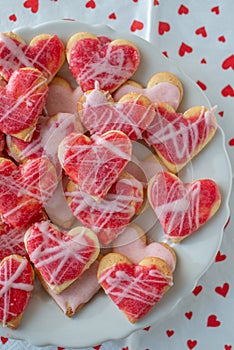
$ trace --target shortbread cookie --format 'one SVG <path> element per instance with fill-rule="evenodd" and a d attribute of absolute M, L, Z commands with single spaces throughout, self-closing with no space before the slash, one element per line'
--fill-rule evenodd
<path fill-rule="evenodd" d="M 0 86 L 0 131 L 6 134 L 9 134 L 26 141 L 30 141 L 39 117 L 42 112 L 47 94 L 48 90 L 46 79 L 39 70 L 31 68 L 23 68 L 13 72 L 8 83 L 5 87 Z"/>
<path fill-rule="evenodd" d="M 101 200 L 106 194 L 110 188 L 116 181 L 127 163 L 130 160 L 132 151 L 132 145 L 130 140 L 127 135 L 122 132 L 114 130 L 112 130 L 100 135 L 94 135 L 90 138 L 80 133 L 73 133 L 66 137 L 64 139 L 59 146 L 58 155 L 60 162 L 65 172 L 73 181 L 79 185 L 81 189 L 98 200 Z"/>
<path fill-rule="evenodd" d="M 123 312 L 130 322 L 135 323 L 148 314 L 149 311 L 157 304 L 172 285 L 172 275 L 170 267 L 161 259 L 153 257 L 146 258 L 142 260 L 137 264 L 133 264 L 128 258 L 123 255 L 115 253 L 109 253 L 101 259 L 98 270 L 98 280 L 105 292 L 122 312 Z"/>
<path fill-rule="evenodd" d="M 167 243 L 161 242 L 148 242 L 144 230 L 140 226 L 134 223 L 130 223 L 126 228 L 123 233 L 118 236 L 112 244 L 114 253 L 119 253 L 126 256 L 128 258 L 134 263 L 136 264 L 145 258 L 150 257 L 156 257 L 161 259 L 166 262 L 169 266 L 172 272 L 175 270 L 176 262 L 176 255 L 173 249 Z"/>
<path fill-rule="evenodd" d="M 85 192 L 77 185 L 70 181 L 68 184 L 66 191 L 66 196 L 70 207 L 74 215 L 83 225 L 88 227 L 97 233 L 98 239 L 103 246 L 107 246 L 112 241 L 120 234 L 129 223 L 132 217 L 138 212 L 143 200 L 143 189 L 142 184 L 131 175 L 125 172 L 123 172 L 102 201 L 98 202 Z"/>
<path fill-rule="evenodd" d="M 140 54 L 138 48 L 131 42 L 124 39 L 119 39 L 112 41 L 108 38 L 103 36 L 97 36 L 91 33 L 85 32 L 79 32 L 70 37 L 67 44 L 67 58 L 71 72 L 79 85 L 81 86 L 83 92 L 94 89 L 95 81 L 98 81 L 101 89 L 112 92 L 131 77 L 138 68 L 140 61 Z"/>
<path fill-rule="evenodd" d="M 154 120 L 144 134 L 144 138 L 147 143 L 154 148 L 161 161 L 165 164 L 169 171 L 176 173 L 184 167 L 196 155 L 204 148 L 213 137 L 217 128 L 217 123 L 213 108 L 210 110 L 203 106 L 198 106 L 188 109 L 184 114 L 176 113 L 172 107 L 164 103 L 159 103 L 156 108 L 156 112 Z"/>
<path fill-rule="evenodd" d="M 68 232 L 62 231 L 48 221 L 44 221 L 39 223 L 35 223 L 25 234 L 25 246 L 30 259 L 42 277 L 55 294 L 59 294 L 64 290 L 82 275 L 84 271 L 88 269 L 97 258 L 100 250 L 97 235 L 87 228 L 78 226 Z"/>
<path fill-rule="evenodd" d="M 3 33 L 0 33 L 0 74 L 8 81 L 15 70 L 26 67 L 36 68 L 41 71 L 49 82 L 62 66 L 65 60 L 65 48 L 62 42 L 57 35 L 41 34 L 33 38 L 28 46 L 23 39 L 18 35 L 12 32 L 7 32 Z"/>
<path fill-rule="evenodd" d="M 32 266 L 26 258 L 19 255 L 10 255 L 3 259 L 0 263 L 0 324 L 8 327 L 12 329 L 18 328 L 24 312 L 28 304 L 33 290 L 34 282 L 34 272 Z"/>
<path fill-rule="evenodd" d="M 121 99 L 125 95 L 130 93 L 134 93 L 141 94 L 148 97 L 155 105 L 160 102 L 164 102 L 172 106 L 176 111 L 183 97 L 183 88 L 182 84 L 178 78 L 178 77 L 173 74 L 169 72 L 161 72 L 153 75 L 149 80 L 145 88 L 140 84 L 133 81 L 132 80 L 128 81 L 120 87 L 118 89 L 113 95 L 114 100 L 117 101 Z"/>
<path fill-rule="evenodd" d="M 148 188 L 148 198 L 150 203 L 164 230 L 165 235 L 174 242 L 177 243 L 192 234 L 209 221 L 219 208 L 221 201 L 221 195 L 217 185 L 212 179 L 206 179 L 196 180 L 190 183 L 184 183 L 174 174 L 167 172 L 161 172 L 150 180 Z"/>
<path fill-rule="evenodd" d="M 78 109 L 81 120 L 90 132 L 92 134 L 102 134 L 110 130 L 118 130 L 124 132 L 132 140 L 142 139 L 142 134 L 149 126 L 153 120 L 155 113 L 153 104 L 146 96 L 135 93 L 124 95 L 118 102 L 114 102 L 110 95 L 96 86 L 94 90 L 90 90 L 85 93 L 78 104 Z"/>

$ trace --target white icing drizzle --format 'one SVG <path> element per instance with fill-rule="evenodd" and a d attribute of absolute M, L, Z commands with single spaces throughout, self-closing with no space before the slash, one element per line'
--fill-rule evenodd
<path fill-rule="evenodd" d="M 11 290 L 16 289 L 20 291 L 24 291 L 28 293 L 28 295 L 25 300 L 26 302 L 21 312 L 23 311 L 27 304 L 29 300 L 30 295 L 33 289 L 33 280 L 31 276 L 30 278 L 31 284 L 23 281 L 29 278 L 28 274 L 33 272 L 26 272 L 29 263 L 27 259 L 17 260 L 18 264 L 17 270 L 13 271 L 13 265 L 14 256 L 11 256 L 1 264 L 1 269 L 4 272 L 1 274 L 0 285 L 0 298 L 3 299 L 3 306 L 1 310 L 3 314 L 3 318 L 1 321 L 4 326 L 6 326 L 9 319 L 15 319 L 19 314 L 12 313 L 11 302 Z M 21 282 L 18 282 L 19 279 L 21 279 Z"/>
<path fill-rule="evenodd" d="M 15 228 L 10 226 L 3 222 L 0 222 L 0 261 L 5 257 L 12 254 L 18 254 L 22 256 L 26 256 L 26 252 L 25 247 L 23 242 L 24 238 L 25 230 L 24 228 Z"/>
<path fill-rule="evenodd" d="M 173 284 L 171 279 L 168 277 L 166 278 L 160 271 L 155 268 L 151 268 L 148 272 L 147 276 L 144 276 L 139 266 L 134 266 L 134 270 L 131 269 L 130 273 L 121 270 L 121 264 L 107 269 L 103 271 L 98 281 L 101 284 L 105 282 L 107 286 L 105 284 L 105 293 L 111 297 L 117 305 L 131 317 L 137 319 L 143 316 L 148 311 L 162 298 L 163 294 L 160 290 L 162 285 L 166 286 L 170 286 Z M 125 299 L 126 301 L 125 306 L 130 304 L 130 308 L 120 305 Z M 136 303 L 137 305 L 134 309 L 133 305 Z"/>

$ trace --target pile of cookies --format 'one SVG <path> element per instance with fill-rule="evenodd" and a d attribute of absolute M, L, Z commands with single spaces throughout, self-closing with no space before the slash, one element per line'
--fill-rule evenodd
<path fill-rule="evenodd" d="M 183 183 L 178 174 L 212 139 L 218 127 L 213 109 L 209 110 L 204 106 L 193 106 L 183 114 L 176 111 L 183 97 L 183 87 L 178 77 L 169 72 L 158 72 L 150 78 L 146 87 L 131 79 L 140 65 L 141 54 L 134 43 L 123 39 L 116 40 L 86 32 L 75 33 L 65 44 L 57 35 L 43 34 L 36 37 L 28 44 L 15 33 L 0 33 L 0 153 L 0 323 L 13 329 L 17 328 L 33 292 L 35 272 L 43 287 L 67 316 L 71 317 L 101 289 L 109 296 L 130 322 L 134 323 L 146 315 L 164 295 L 173 284 L 173 275 L 176 265 L 176 255 L 169 242 L 178 243 L 195 232 L 211 218 L 219 209 L 221 197 L 218 185 L 211 179 L 197 179 L 191 183 Z M 152 242 L 140 226 L 134 223 L 134 218 L 146 210 L 148 205 L 152 208 L 164 231 L 165 241 Z M 147 158 L 139 160 L 134 152 L 134 143 L 142 144 L 151 153 Z M 69 66 L 74 86 L 60 76 L 60 72 L 65 63 Z"/>

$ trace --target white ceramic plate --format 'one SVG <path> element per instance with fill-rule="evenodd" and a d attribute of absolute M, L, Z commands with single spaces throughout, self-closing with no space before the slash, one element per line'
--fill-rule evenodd
<path fill-rule="evenodd" d="M 35 345 L 44 345 L 51 344 L 69 347 L 84 347 L 99 344 L 107 340 L 125 337 L 135 330 L 140 329 L 163 320 L 171 311 L 194 287 L 201 276 L 208 268 L 214 259 L 222 239 L 223 228 L 229 216 L 228 202 L 231 185 L 231 170 L 224 144 L 224 136 L 222 130 L 218 128 L 216 135 L 210 143 L 189 165 L 180 175 L 183 180 L 189 181 L 200 178 L 213 178 L 217 183 L 222 193 L 222 203 L 220 209 L 213 219 L 195 234 L 178 245 L 172 245 L 177 254 L 178 263 L 174 276 L 174 286 L 144 319 L 134 325 L 129 322 L 104 293 L 100 293 L 71 319 L 67 318 L 44 291 L 38 281 L 29 306 L 25 313 L 18 331 L 12 331 L 6 328 L 0 327 L 0 335 L 20 339 L 24 339 Z M 188 76 L 172 62 L 164 57 L 156 47 L 136 36 L 116 32 L 105 26 L 92 26 L 76 22 L 65 21 L 47 23 L 31 28 L 22 28 L 15 31 L 28 42 L 35 36 L 41 33 L 57 34 L 65 43 L 72 34 L 81 31 L 88 31 L 100 35 L 105 35 L 114 39 L 122 37 L 132 41 L 137 45 L 141 52 L 142 57 L 140 66 L 135 76 L 135 80 L 145 84 L 154 73 L 162 71 L 170 71 L 179 77 L 184 87 L 184 98 L 179 110 L 183 111 L 194 105 L 204 105 L 210 107 L 207 99 L 200 89 Z M 138 222 L 148 221 L 149 211 L 145 217 L 140 217 Z M 68 71 L 66 66 L 62 74 L 68 77 Z"/>

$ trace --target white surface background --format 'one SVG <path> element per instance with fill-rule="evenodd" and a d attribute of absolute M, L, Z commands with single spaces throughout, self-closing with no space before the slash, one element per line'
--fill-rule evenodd
<path fill-rule="evenodd" d="M 132 32 L 159 45 L 162 52 L 175 61 L 201 86 L 207 95 L 212 105 L 217 105 L 217 118 L 226 135 L 226 145 L 232 164 L 234 159 L 234 112 L 234 61 L 228 69 L 222 69 L 222 62 L 228 57 L 234 57 L 234 29 L 233 22 L 234 4 L 233 0 L 199 0 L 195 1 L 161 0 L 111 0 L 107 1 L 101 0 L 42 0 L 38 2 L 37 0 L 17 1 L 10 0 L 0 3 L 0 31 L 7 31 L 21 26 L 38 24 L 47 21 L 67 18 L 78 20 L 92 24 L 101 23 L 109 25 L 117 30 Z M 234 228 L 233 213 L 225 230 L 222 244 L 214 262 L 198 283 L 200 294 L 190 293 L 168 318 L 158 326 L 154 326 L 137 332 L 123 340 L 101 344 L 89 349 L 104 350 L 162 350 L 167 349 L 180 350 L 187 349 L 204 350 L 208 349 L 217 350 L 234 350 L 234 334 L 232 329 L 234 322 L 234 276 L 233 272 L 234 262 Z M 0 348 L 4 350 L 14 349 L 40 350 L 28 344 L 1 337 L 0 342 Z M 190 47 L 190 51 L 181 56 L 180 49 L 182 42 Z M 225 87 L 229 87 L 229 95 L 225 96 L 221 93 Z M 167 32 L 161 32 L 162 23 L 166 23 Z M 231 212 L 234 205 L 234 197 L 232 194 L 230 206 Z M 59 346 L 49 347 L 45 350 L 59 350 Z M 212 324 L 211 319 L 217 321 Z"/>

